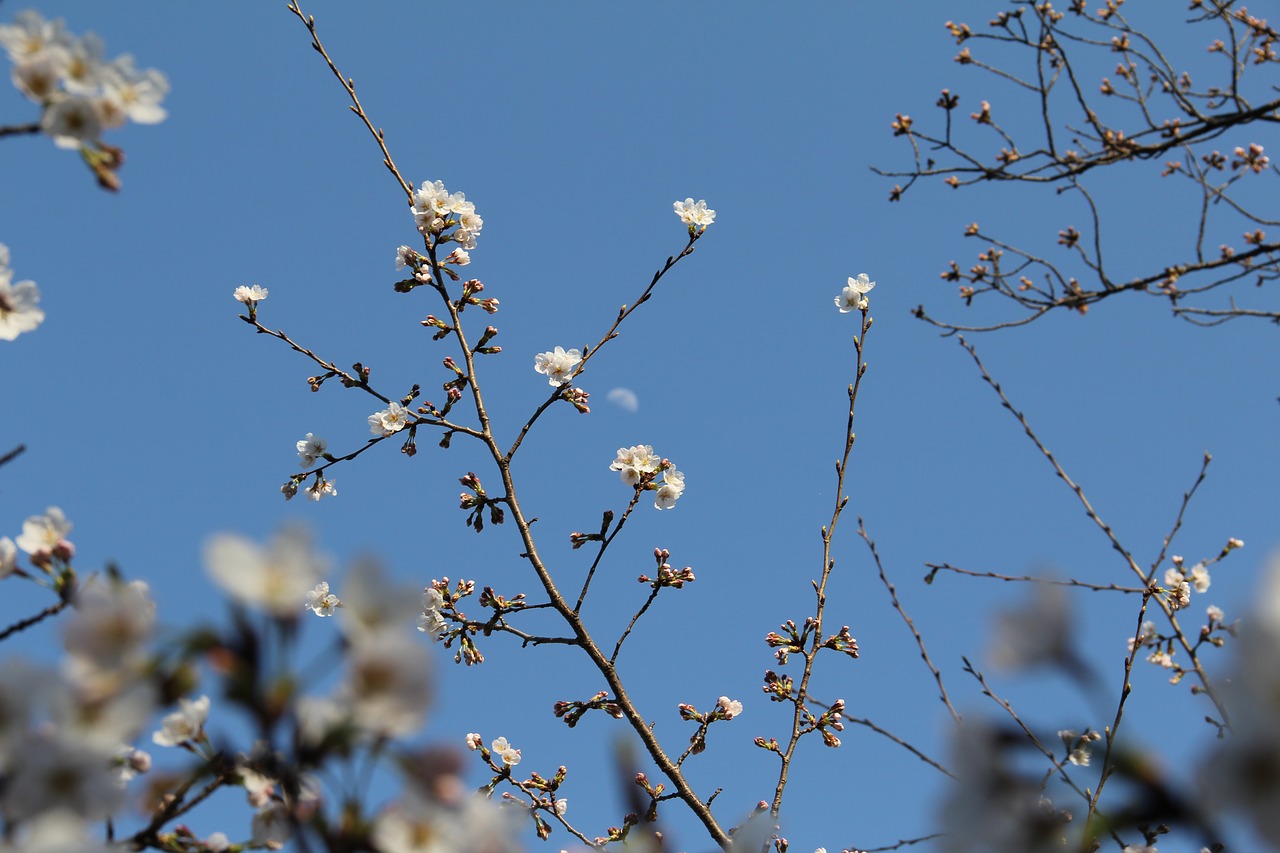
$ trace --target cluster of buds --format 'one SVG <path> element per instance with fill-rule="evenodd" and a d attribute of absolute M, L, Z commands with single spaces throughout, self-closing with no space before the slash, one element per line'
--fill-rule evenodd
<path fill-rule="evenodd" d="M 1264 147 L 1256 143 L 1251 143 L 1248 148 L 1236 147 L 1233 151 L 1235 158 L 1232 163 L 1232 169 L 1239 169 L 1246 168 L 1255 173 L 1260 173 L 1269 166 L 1269 158 L 1264 155 Z"/>
<path fill-rule="evenodd" d="M 485 586 L 479 598 L 479 606 L 493 609 L 495 619 L 508 612 L 520 610 L 526 607 L 525 594 L 520 593 L 509 599 L 497 593 L 492 587 Z"/>
<path fill-rule="evenodd" d="M 650 799 L 650 804 L 645 816 L 646 820 L 651 823 L 656 822 L 658 804 L 662 798 L 662 794 L 666 787 L 662 782 L 655 785 L 650 782 L 646 774 L 637 772 L 634 781 L 637 786 L 644 790 Z"/>
<path fill-rule="evenodd" d="M 843 653 L 854 659 L 859 657 L 858 641 L 849 634 L 849 626 L 846 625 L 837 633 L 829 637 L 823 642 L 822 647 Z"/>
<path fill-rule="evenodd" d="M 466 525 L 473 528 L 478 534 L 484 527 L 483 512 L 488 507 L 491 524 L 499 525 L 505 521 L 505 514 L 501 504 L 502 498 L 489 498 L 475 473 L 471 472 L 459 479 L 459 483 L 471 491 L 460 493 L 460 509 L 469 510 Z"/>
<path fill-rule="evenodd" d="M 456 304 L 459 312 L 463 311 L 467 305 L 476 305 L 489 314 L 495 314 L 499 306 L 499 300 L 495 298 L 478 298 L 474 295 L 483 291 L 485 286 L 479 279 L 471 279 L 464 283 L 462 295 Z"/>
<path fill-rule="evenodd" d="M 680 570 L 676 570 L 666 562 L 670 558 L 670 553 L 667 549 L 655 548 L 654 557 L 658 565 L 657 577 L 651 578 L 642 574 L 637 581 L 641 583 L 649 583 L 655 591 L 663 587 L 682 588 L 684 584 L 693 582 L 695 578 L 691 567 L 686 567 Z"/>
<path fill-rule="evenodd" d="M 586 414 L 590 413 L 590 409 L 588 405 L 588 401 L 590 394 L 584 389 L 576 387 L 569 387 L 562 391 L 560 396 L 572 405 L 581 414 Z"/>
<path fill-rule="evenodd" d="M 556 718 L 563 718 L 567 726 L 571 728 L 575 727 L 584 715 L 591 710 L 601 710 L 618 720 L 624 716 L 621 706 L 613 699 L 609 699 L 606 691 L 601 691 L 586 701 L 559 701 L 554 704 L 553 711 Z"/>
<path fill-rule="evenodd" d="M 771 648 L 775 649 L 774 654 L 780 665 L 786 665 L 791 653 L 802 654 L 810 629 L 810 623 L 807 619 L 803 634 L 797 630 L 797 626 L 794 620 L 787 620 L 780 628 L 788 635 L 784 637 L 776 632 L 769 632 L 765 638 L 766 644 Z"/>
<path fill-rule="evenodd" d="M 705 741 L 707 730 L 712 723 L 730 720 L 742 714 L 743 708 L 741 701 L 730 699 L 726 696 L 721 696 L 711 711 L 704 713 L 699 712 L 693 705 L 682 703 L 677 707 L 682 720 L 699 722 L 699 728 L 690 738 L 690 753 L 698 754 L 705 750 Z"/>
<path fill-rule="evenodd" d="M 789 700 L 794 692 L 794 683 L 792 678 L 785 674 L 779 674 L 767 669 L 764 678 L 763 692 L 773 701 L 779 702 Z"/>
<path fill-rule="evenodd" d="M 844 731 L 844 724 L 842 720 L 845 709 L 845 703 L 843 699 L 837 699 L 831 706 L 813 721 L 813 728 L 820 732 L 825 746 L 832 748 L 838 748 L 841 744 L 840 738 L 833 733 Z"/>

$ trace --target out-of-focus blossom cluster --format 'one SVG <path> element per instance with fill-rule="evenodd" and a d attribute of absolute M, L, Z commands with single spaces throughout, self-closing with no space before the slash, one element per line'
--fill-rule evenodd
<path fill-rule="evenodd" d="M 618 449 L 616 459 L 610 464 L 610 470 L 618 471 L 624 483 L 639 490 L 655 490 L 655 508 L 661 510 L 673 508 L 685 489 L 684 475 L 669 460 L 655 455 L 652 446 L 640 445 Z M 663 478 L 661 483 L 655 482 L 659 472 Z"/>
<path fill-rule="evenodd" d="M 33 9 L 18 12 L 12 24 L 0 25 L 0 43 L 13 63 L 10 79 L 22 94 L 43 108 L 39 126 L 59 147 L 83 150 L 103 187 L 116 190 L 120 184 L 114 173 L 124 159 L 121 151 L 100 141 L 102 133 L 132 121 L 142 124 L 155 124 L 165 120 L 167 113 L 160 105 L 170 88 L 166 77 L 156 69 L 136 69 L 132 55 L 125 54 L 107 60 L 103 40 L 91 32 L 79 37 L 67 31 L 62 20 L 47 21 Z"/>
<path fill-rule="evenodd" d="M 0 340 L 12 341 L 20 334 L 33 330 L 38 327 L 45 317 L 43 310 L 38 307 L 40 293 L 34 281 L 27 280 L 13 283 L 13 273 L 9 265 L 10 257 L 8 246 L 0 243 Z"/>
<path fill-rule="evenodd" d="M 155 625 L 155 607 L 146 584 L 100 575 L 78 582 L 70 565 L 75 551 L 67 538 L 72 526 L 60 509 L 52 506 L 44 514 L 28 517 L 16 539 L 0 538 L 0 578 L 32 580 L 55 587 L 71 606 L 62 623 L 62 666 L 45 668 L 10 656 L 0 664 L 0 810 L 15 836 L 6 838 L 6 849 L 46 849 L 107 850 L 106 844 L 89 840 L 98 835 L 93 823 L 113 816 L 125 803 L 127 782 L 150 768 L 150 757 L 133 745 L 157 707 L 158 697 L 149 677 L 153 660 L 146 647 Z M 18 566 L 18 550 L 28 555 L 29 567 Z"/>

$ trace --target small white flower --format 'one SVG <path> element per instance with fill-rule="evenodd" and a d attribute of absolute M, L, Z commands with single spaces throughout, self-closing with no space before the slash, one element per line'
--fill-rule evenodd
<path fill-rule="evenodd" d="M 1225 618 L 1224 613 L 1220 608 L 1214 605 L 1210 605 L 1206 609 L 1207 616 L 1211 623 L 1216 624 L 1222 624 Z M 0 546 L 4 543 L 0 542 Z"/>
<path fill-rule="evenodd" d="M 835 303 L 841 313 L 848 313 L 855 310 L 865 310 L 870 306 L 866 294 L 875 287 L 875 282 L 871 281 L 865 272 L 855 277 L 850 277 L 840 296 L 835 298 Z"/>
<path fill-rule="evenodd" d="M 269 290 L 256 284 L 250 287 L 242 285 L 235 288 L 233 295 L 236 300 L 247 304 L 256 303 L 268 297 Z"/>
<path fill-rule="evenodd" d="M 673 508 L 681 494 L 682 490 L 675 487 L 669 483 L 665 483 L 656 490 L 654 505 L 656 509 L 661 510 Z"/>
<path fill-rule="evenodd" d="M 422 598 L 422 611 L 417 620 L 417 630 L 429 634 L 433 640 L 439 640 L 448 629 L 448 625 L 443 615 L 444 599 L 442 594 L 433 587 L 428 587 L 424 592 Z"/>
<path fill-rule="evenodd" d="M 582 354 L 577 348 L 566 351 L 558 346 L 552 351 L 541 353 L 535 356 L 535 371 L 548 377 L 549 385 L 559 387 L 568 381 L 574 369 L 582 360 Z"/>
<path fill-rule="evenodd" d="M 705 200 L 700 200 L 696 202 L 690 197 L 683 201 L 676 201 L 673 205 L 674 211 L 681 221 L 691 227 L 703 230 L 715 221 L 716 210 L 708 209 Z"/>
<path fill-rule="evenodd" d="M 163 717 L 161 730 L 153 732 L 152 741 L 161 746 L 177 746 L 198 740 L 203 732 L 203 726 L 207 719 L 211 703 L 207 696 L 201 696 L 200 699 L 192 701 L 184 698 L 179 700 L 180 709 Z"/>
<path fill-rule="evenodd" d="M 12 272 L 8 266 L 8 249 L 0 243 L 0 340 L 15 340 L 19 334 L 37 329 L 46 316 L 38 306 L 41 295 L 34 281 L 21 281 L 16 284 L 12 284 Z"/>
<path fill-rule="evenodd" d="M 0 580 L 8 576 L 14 572 L 16 568 L 16 560 L 17 548 L 13 540 L 8 537 L 0 537 Z"/>
<path fill-rule="evenodd" d="M 468 749 L 472 751 L 476 751 L 479 750 L 483 743 L 482 736 L 478 733 L 472 732 L 467 735 L 465 739 L 465 743 Z"/>
<path fill-rule="evenodd" d="M 327 450 L 327 441 L 311 433 L 307 433 L 305 438 L 296 443 L 296 448 L 300 458 L 300 464 L 303 469 L 311 467 Z"/>
<path fill-rule="evenodd" d="M 555 800 L 554 807 L 555 812 L 558 816 L 562 816 L 567 812 L 568 804 L 567 798 L 562 797 Z"/>
<path fill-rule="evenodd" d="M 169 90 L 169 84 L 164 74 L 154 69 L 138 70 L 134 68 L 132 57 L 126 54 L 116 58 L 105 70 L 103 85 L 104 100 L 109 106 L 109 111 L 140 124 L 156 124 L 167 118 L 167 112 L 159 105 Z M 116 122 L 124 123 L 117 117 Z"/>
<path fill-rule="evenodd" d="M 336 496 L 337 492 L 336 487 L 331 480 L 321 478 L 315 480 L 311 486 L 307 487 L 306 492 L 306 496 L 313 501 L 319 501 L 326 496 Z"/>
<path fill-rule="evenodd" d="M 1211 579 L 1205 564 L 1201 563 L 1193 567 L 1187 576 L 1189 581 L 1194 587 L 1196 592 L 1203 593 L 1210 587 Z"/>
<path fill-rule="evenodd" d="M 101 134 L 103 122 L 101 114 L 95 102 L 85 97 L 72 95 L 58 99 L 46 110 L 41 119 L 41 130 L 50 137 L 59 148 L 76 149 L 85 143 L 97 140 Z"/>
<path fill-rule="evenodd" d="M 305 607 L 321 617 L 331 616 L 342 603 L 338 597 L 330 592 L 329 584 L 322 580 L 308 593 Z"/>
<path fill-rule="evenodd" d="M 505 764 L 509 766 L 513 766 L 519 763 L 521 759 L 521 751 L 512 747 L 505 737 L 500 737 L 491 742 L 491 748 L 492 752 L 500 756 Z"/>
<path fill-rule="evenodd" d="M 728 720 L 740 715 L 743 713 L 743 705 L 741 701 L 737 700 L 731 700 L 726 696 L 720 696 L 717 703 L 724 719 Z"/>
<path fill-rule="evenodd" d="M 412 259 L 417 255 L 416 251 L 406 245 L 400 245 L 396 252 L 396 269 L 402 269 L 409 265 Z"/>
<path fill-rule="evenodd" d="M 63 542 L 73 525 L 68 521 L 59 507 L 49 507 L 43 516 L 31 516 L 24 521 L 22 534 L 16 540 L 17 546 L 30 555 L 51 552 L 59 543 Z"/>

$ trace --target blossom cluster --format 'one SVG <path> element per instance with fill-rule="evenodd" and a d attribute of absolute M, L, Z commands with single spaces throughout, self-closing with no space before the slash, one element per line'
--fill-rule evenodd
<path fill-rule="evenodd" d="M 619 448 L 616 458 L 610 465 L 610 470 L 618 471 L 623 482 L 638 490 L 655 490 L 655 508 L 661 510 L 673 508 L 676 502 L 683 494 L 685 487 L 684 475 L 668 460 L 655 455 L 652 446 L 639 445 L 626 448 Z M 664 481 L 660 485 L 654 481 L 660 472 Z"/>
<path fill-rule="evenodd" d="M 387 408 L 371 414 L 367 419 L 371 433 L 377 436 L 384 437 L 389 436 L 403 429 L 408 425 L 411 414 L 407 408 L 396 402 L 391 402 Z"/>
<path fill-rule="evenodd" d="M 563 347 L 557 346 L 554 350 L 541 353 L 536 355 L 534 368 L 536 372 L 547 376 L 549 385 L 559 387 L 570 381 L 575 368 L 582 360 L 582 352 L 576 348 L 566 351 Z"/>
<path fill-rule="evenodd" d="M 423 182 L 413 195 L 412 211 L 420 231 L 435 238 L 437 243 L 453 241 L 464 251 L 457 261 L 461 266 L 469 262 L 469 257 L 464 250 L 474 250 L 478 236 L 483 226 L 483 220 L 475 211 L 474 203 L 467 201 L 463 193 L 449 193 L 440 180 Z M 403 248 L 397 252 L 397 264 L 403 266 L 408 257 Z M 446 236 L 445 232 L 455 226 L 456 230 Z"/>
<path fill-rule="evenodd" d="M 848 277 L 847 284 L 840 295 L 834 300 L 841 313 L 848 313 L 856 310 L 865 311 L 869 306 L 869 301 L 866 295 L 874 288 L 876 283 L 870 280 L 868 274 L 861 273 L 856 277 Z"/>
<path fill-rule="evenodd" d="M 715 221 L 716 211 L 708 208 L 705 200 L 700 200 L 696 202 L 691 198 L 686 198 L 683 202 L 679 201 L 674 202 L 673 207 L 676 214 L 689 228 L 690 234 L 699 234 Z"/>
<path fill-rule="evenodd" d="M 13 273 L 9 265 L 10 257 L 8 246 L 0 243 L 0 340 L 14 340 L 20 334 L 33 330 L 38 327 L 45 317 L 43 310 L 38 307 L 40 296 L 39 291 L 34 281 L 26 280 L 13 284 Z"/>
<path fill-rule="evenodd" d="M 0 25 L 0 43 L 14 64 L 11 75 L 14 84 L 23 95 L 43 108 L 39 127 L 60 147 L 82 150 L 102 185 L 113 190 L 120 185 L 114 173 L 123 160 L 121 152 L 101 142 L 101 133 L 133 121 L 142 124 L 155 124 L 165 120 L 167 113 L 160 105 L 170 87 L 165 76 L 156 69 L 136 69 L 132 55 L 124 54 L 107 61 L 103 40 L 91 32 L 79 37 L 68 32 L 62 20 L 46 21 L 38 12 L 28 10 L 17 13 L 13 24 Z"/>

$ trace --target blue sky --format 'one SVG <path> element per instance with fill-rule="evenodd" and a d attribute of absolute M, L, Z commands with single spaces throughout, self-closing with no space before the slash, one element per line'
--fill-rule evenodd
<path fill-rule="evenodd" d="M 960 707 L 972 715 L 996 713 L 961 671 L 960 654 L 982 661 L 993 614 L 1028 590 L 946 576 L 924 587 L 924 562 L 1127 583 L 1123 566 L 954 343 L 909 315 L 918 303 L 950 319 L 992 319 L 995 307 L 964 310 L 939 271 L 978 252 L 961 232 L 974 219 L 1053 249 L 1054 235 L 1078 215 L 1067 200 L 1008 186 L 959 191 L 928 184 L 891 206 L 888 182 L 868 168 L 909 166 L 907 147 L 888 128 L 897 111 L 929 119 L 939 88 L 961 92 L 963 110 L 1008 91 L 953 63 L 947 18 L 983 23 L 996 9 L 988 3 L 826 4 L 476 4 L 460 15 L 419 4 L 326 2 L 305 6 L 410 181 L 439 180 L 474 201 L 486 224 L 470 269 L 497 298 L 500 356 L 484 361 L 487 394 L 506 442 L 549 389 L 531 369 L 535 352 L 593 343 L 685 239 L 671 201 L 705 197 L 718 220 L 581 378 L 593 401 L 589 417 L 557 405 L 537 426 L 516 464 L 524 502 L 556 577 L 579 579 L 589 560 L 566 541 L 630 496 L 608 467 L 617 447 L 648 443 L 686 472 L 688 489 L 674 512 L 639 511 L 615 546 L 584 612 L 606 637 L 644 600 L 635 579 L 660 545 L 699 579 L 648 614 L 619 663 L 657 733 L 678 753 L 692 728 L 677 719 L 677 702 L 708 708 L 722 693 L 745 701 L 744 716 L 716 729 L 690 775 L 730 823 L 772 792 L 773 762 L 751 739 L 784 736 L 786 716 L 760 693 L 762 671 L 776 666 L 761 639 L 785 619 L 803 620 L 821 560 L 819 529 L 830 515 L 856 321 L 831 305 L 847 277 L 865 271 L 876 281 L 847 512 L 838 534 L 828 624 L 850 624 L 863 658 L 826 663 L 817 691 L 943 758 L 948 718 L 856 535 L 863 518 Z M 394 395 L 418 381 L 437 403 L 445 350 L 418 325 L 433 310 L 426 293 L 394 294 L 394 249 L 417 236 L 403 198 L 298 21 L 279 3 L 109 5 L 51 1 L 35 7 L 169 75 L 168 121 L 111 136 L 128 154 L 120 195 L 101 193 L 75 157 L 40 138 L 3 139 L 1 234 L 17 277 L 39 283 L 47 322 L 0 350 L 6 389 L 0 448 L 29 447 L 0 477 L 0 533 L 15 534 L 23 518 L 56 504 L 71 518 L 82 571 L 112 562 L 151 584 L 167 625 L 182 629 L 225 612 L 201 565 L 201 543 L 223 529 L 263 539 L 287 520 L 304 520 L 340 563 L 372 552 L 406 581 L 467 577 L 507 594 L 536 592 L 510 527 L 471 533 L 457 507 L 457 478 L 485 461 L 461 440 L 447 453 L 424 436 L 412 460 L 384 445 L 333 472 L 337 499 L 284 504 L 277 488 L 296 468 L 295 441 L 314 431 L 343 453 L 364 443 L 372 399 L 334 387 L 308 393 L 309 363 L 239 322 L 232 288 L 256 282 L 271 290 L 259 317 L 341 364 L 362 361 Z M 1141 563 L 1153 560 L 1206 450 L 1215 460 L 1173 550 L 1193 560 L 1214 555 L 1230 535 L 1248 546 L 1215 570 L 1209 602 L 1237 617 L 1276 538 L 1276 335 L 1262 323 L 1197 329 L 1170 318 L 1160 302 L 1118 300 L 975 341 L 988 367 Z M 602 689 L 571 653 L 489 639 L 485 666 L 463 671 L 441 654 L 439 699 L 425 737 L 458 743 L 467 731 L 508 736 L 544 776 L 566 763 L 572 817 L 591 835 L 621 819 L 611 748 L 623 725 L 590 717 L 573 731 L 551 717 L 551 704 Z M 938 775 L 876 734 L 851 726 L 840 751 L 803 743 L 783 821 L 794 849 L 872 847 L 933 831 Z M 1118 173 L 1099 190 L 1115 211 L 1107 239 L 1118 264 L 1148 269 L 1179 247 L 1165 220 L 1179 200 L 1140 174 Z M 1136 674 L 1129 733 L 1152 744 L 1173 729 L 1199 749 L 1204 708 L 1147 666 Z M 1105 725 L 1061 678 L 996 679 L 1044 731 Z M 1110 684 L 1118 684 L 1132 601 L 1077 597 L 1081 641 Z M 0 91 L 0 122 L 29 121 L 34 110 L 14 90 Z M 675 849 L 706 849 L 696 828 L 670 808 Z M 634 414 L 605 400 L 615 386 L 638 395 Z M 1177 15 L 1154 25 L 1187 51 Z M 0 19 L 27 6 L 5 0 Z"/>

